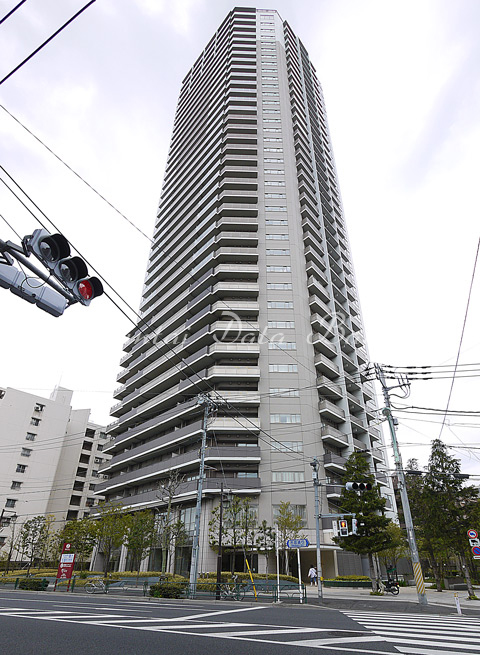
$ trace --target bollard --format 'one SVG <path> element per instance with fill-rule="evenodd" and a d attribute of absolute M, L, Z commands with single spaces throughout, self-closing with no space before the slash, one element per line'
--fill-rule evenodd
<path fill-rule="evenodd" d="M 455 592 L 454 595 L 455 603 L 457 611 L 457 612 L 460 616 L 462 613 L 460 602 L 459 598 L 458 593 Z"/>

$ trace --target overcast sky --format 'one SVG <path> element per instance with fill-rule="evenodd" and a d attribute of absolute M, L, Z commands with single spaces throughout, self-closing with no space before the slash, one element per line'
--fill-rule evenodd
<path fill-rule="evenodd" d="M 371 360 L 392 365 L 453 365 L 458 349 L 479 233 L 480 107 L 480 2 L 475 0 L 280 0 L 258 4 L 243 0 L 240 5 L 277 9 L 305 44 L 323 87 L 353 255 Z M 0 87 L 1 164 L 35 202 L 134 310 L 138 309 L 150 242 L 64 167 L 5 111 L 12 113 L 147 235 L 152 233 L 179 89 L 182 79 L 234 4 L 223 0 L 99 0 Z M 123 343 L 132 323 L 104 296 L 87 307 L 73 306 L 61 318 L 54 318 L 0 288 L 0 384 L 47 396 L 58 383 L 75 390 L 74 407 L 92 409 L 91 420 L 108 424 Z M 3 77 L 86 3 L 82 0 L 29 0 L 0 27 L 0 73 Z M 439 435 L 441 416 L 398 412 L 400 441 L 404 458 L 417 457 L 426 465 L 429 449 L 421 446 Z M 480 475 L 480 450 L 465 451 L 463 444 L 480 446 L 478 418 L 451 417 L 441 436 L 461 458 L 465 472 Z M 460 363 L 480 363 L 480 272 L 473 288 Z M 412 382 L 410 399 L 398 403 L 444 409 L 451 379 L 439 381 Z M 0 212 L 22 237 L 41 226 L 0 183 Z M 479 376 L 455 381 L 450 408 L 457 410 L 480 410 Z M 0 0 L 0 18 L 16 5 L 18 0 Z M 0 238 L 18 240 L 0 218 Z M 134 313 L 118 301 L 130 317 Z"/>

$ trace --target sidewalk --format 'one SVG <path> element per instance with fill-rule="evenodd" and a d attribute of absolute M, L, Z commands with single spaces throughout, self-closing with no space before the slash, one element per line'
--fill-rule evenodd
<path fill-rule="evenodd" d="M 329 588 L 323 588 L 323 605 L 328 608 L 336 609 L 365 610 L 406 613 L 457 614 L 454 593 L 458 593 L 462 612 L 464 615 L 480 616 L 480 601 L 469 601 L 467 591 L 444 591 L 440 593 L 432 589 L 427 589 L 428 606 L 419 605 L 416 587 L 400 587 L 400 594 L 396 597 L 389 594 L 382 596 L 370 596 L 370 589 L 360 588 L 345 589 Z M 316 604 L 318 597 L 318 588 L 307 584 L 307 591 L 308 604 Z"/>

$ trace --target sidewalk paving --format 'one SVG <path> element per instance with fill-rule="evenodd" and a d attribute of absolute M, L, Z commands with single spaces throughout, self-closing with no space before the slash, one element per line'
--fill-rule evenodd
<path fill-rule="evenodd" d="M 440 593 L 433 589 L 427 589 L 428 606 L 419 605 L 416 587 L 400 587 L 400 593 L 397 597 L 390 594 L 383 596 L 371 596 L 369 589 L 362 588 L 340 589 L 327 587 L 323 589 L 323 605 L 328 608 L 337 609 L 360 610 L 370 610 L 390 612 L 442 614 L 457 614 L 454 594 L 457 593 L 460 601 L 462 613 L 466 615 L 480 616 L 480 601 L 469 601 L 467 591 L 444 591 Z M 318 597 L 318 587 L 307 585 L 307 604 L 316 604 Z"/>

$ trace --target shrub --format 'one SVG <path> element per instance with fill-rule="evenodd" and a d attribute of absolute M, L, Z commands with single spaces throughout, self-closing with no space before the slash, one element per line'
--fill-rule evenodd
<path fill-rule="evenodd" d="M 171 580 L 160 582 L 150 586 L 150 596 L 154 597 L 171 598 L 180 598 L 184 593 L 187 590 L 189 582 L 181 576 L 170 576 Z"/>
<path fill-rule="evenodd" d="M 48 585 L 48 581 L 43 579 L 35 578 L 25 578 L 20 580 L 19 585 L 19 589 L 40 591 L 44 591 Z"/>
<path fill-rule="evenodd" d="M 341 575 L 335 577 L 335 580 L 344 581 L 370 581 L 370 579 L 368 576 L 358 575 Z"/>

